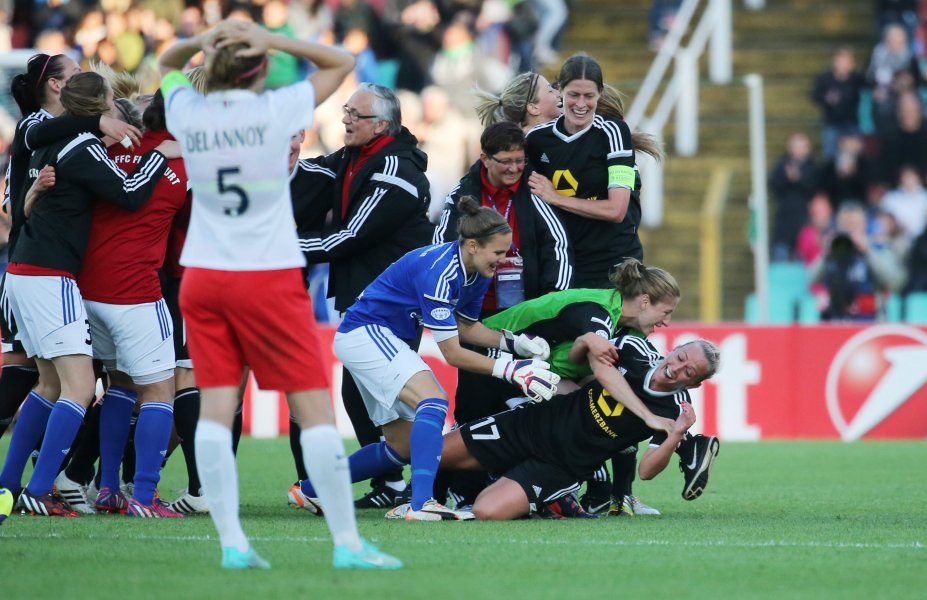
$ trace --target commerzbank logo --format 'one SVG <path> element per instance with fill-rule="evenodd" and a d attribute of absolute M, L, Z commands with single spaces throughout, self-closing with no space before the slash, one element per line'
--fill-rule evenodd
<path fill-rule="evenodd" d="M 927 436 L 927 333 L 917 328 L 901 325 L 878 325 L 863 330 L 845 342 L 834 357 L 828 370 L 826 382 L 826 404 L 832 422 L 845 441 L 857 440 L 867 435 L 921 438 Z"/>
<path fill-rule="evenodd" d="M 553 186 L 560 194 L 571 197 L 576 195 L 578 187 L 578 182 L 568 168 L 565 170 L 555 170 L 553 174 L 552 181 Z"/>

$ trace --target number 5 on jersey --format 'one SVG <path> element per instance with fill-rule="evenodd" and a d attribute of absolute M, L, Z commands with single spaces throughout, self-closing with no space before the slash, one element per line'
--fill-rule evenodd
<path fill-rule="evenodd" d="M 240 168 L 223 168 L 218 170 L 218 190 L 220 194 L 233 194 L 238 196 L 239 200 L 237 206 L 224 208 L 223 212 L 227 215 L 234 217 L 239 216 L 245 212 L 249 205 L 249 200 L 247 194 L 243 188 L 236 184 L 226 182 L 225 177 L 229 175 L 235 175 L 240 172 Z"/>

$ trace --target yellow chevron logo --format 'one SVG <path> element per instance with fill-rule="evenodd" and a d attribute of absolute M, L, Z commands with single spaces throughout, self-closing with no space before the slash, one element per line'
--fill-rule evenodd
<path fill-rule="evenodd" d="M 607 390 L 603 390 L 596 401 L 599 408 L 604 415 L 609 417 L 618 416 L 622 413 L 625 408 L 625 406 L 611 397 Z M 614 405 L 612 406 L 607 399 L 607 398 L 611 399 Z"/>
<path fill-rule="evenodd" d="M 563 195 L 571 197 L 576 195 L 578 187 L 578 182 L 572 174 L 569 169 L 564 170 L 556 170 L 553 175 L 552 182 L 555 189 Z"/>

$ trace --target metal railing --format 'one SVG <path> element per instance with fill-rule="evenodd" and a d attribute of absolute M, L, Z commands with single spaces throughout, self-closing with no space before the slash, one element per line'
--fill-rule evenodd
<path fill-rule="evenodd" d="M 690 30 L 690 25 L 703 0 L 685 0 L 677 13 L 672 26 L 626 115 L 626 119 L 632 129 L 636 128 L 663 140 L 663 131 L 671 112 L 675 111 L 675 152 L 682 156 L 693 156 L 698 148 L 698 119 L 699 59 L 709 42 L 709 79 L 715 84 L 727 84 L 732 78 L 731 38 L 732 18 L 731 0 L 704 0 L 705 8 L 686 46 L 682 47 L 683 38 Z M 663 169 L 661 164 L 641 153 L 638 160 L 643 182 L 642 225 L 657 228 L 663 221 Z M 671 60 L 675 67 L 653 111 L 649 116 L 645 114 L 665 80 Z"/>
<path fill-rule="evenodd" d="M 723 276 L 722 261 L 723 216 L 730 194 L 734 171 L 731 166 L 716 166 L 712 171 L 702 206 L 700 230 L 699 281 L 700 300 L 699 315 L 700 321 L 704 323 L 713 323 L 721 320 L 723 305 L 722 280 Z"/>

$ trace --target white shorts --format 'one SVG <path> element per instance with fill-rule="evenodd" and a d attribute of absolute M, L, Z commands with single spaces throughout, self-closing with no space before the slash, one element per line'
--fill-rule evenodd
<path fill-rule="evenodd" d="M 334 352 L 351 374 L 358 387 L 372 422 L 378 426 L 400 419 L 413 422 L 415 413 L 413 409 L 399 400 L 399 395 L 404 386 L 416 373 L 431 370 L 418 353 L 413 350 L 387 328 L 375 325 L 367 325 L 346 333 L 336 333 L 334 340 Z"/>
<path fill-rule="evenodd" d="M 129 375 L 136 384 L 151 384 L 173 377 L 175 361 L 172 320 L 164 299 L 152 303 L 124 305 L 85 301 L 89 319 L 94 357 L 100 359 L 108 369 L 115 369 Z"/>
<path fill-rule="evenodd" d="M 69 355 L 92 355 L 89 325 L 82 297 L 74 279 L 62 276 L 26 276 L 7 273 L 5 284 L 7 293 L 10 299 L 14 317 L 18 327 L 17 339 L 21 341 L 28 356 L 49 359 Z"/>

